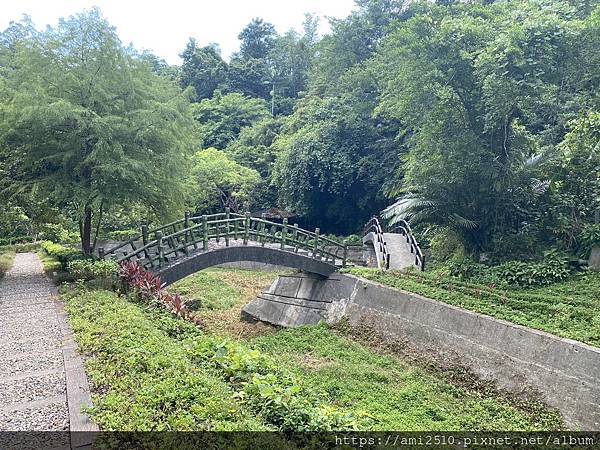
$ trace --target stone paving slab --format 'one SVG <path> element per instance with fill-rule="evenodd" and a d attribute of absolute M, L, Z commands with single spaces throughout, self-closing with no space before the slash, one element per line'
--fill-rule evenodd
<path fill-rule="evenodd" d="M 35 253 L 16 254 L 13 266 L 0 281 L 0 431 L 98 430 L 81 411 L 82 406 L 91 404 L 89 388 L 81 360 L 75 349 L 71 330 L 67 322 L 62 305 L 56 298 L 56 288 L 44 274 L 41 262 Z M 77 388 L 70 390 L 69 386 Z"/>
<path fill-rule="evenodd" d="M 7 429 L 15 431 L 60 431 L 69 429 L 69 420 L 67 404 L 62 395 L 53 399 L 48 403 L 31 403 L 31 406 L 20 409 L 5 411 L 0 410 L 0 421 Z"/>
<path fill-rule="evenodd" d="M 6 327 L 1 331 L 7 333 L 13 340 L 21 340 L 26 338 L 32 334 L 50 340 L 55 340 L 60 341 L 61 337 L 60 329 L 55 322 L 54 324 L 43 325 L 45 324 L 15 324 Z"/>
<path fill-rule="evenodd" d="M 43 327 L 44 326 L 55 324 L 56 320 L 56 317 L 49 315 L 36 315 L 29 313 L 24 313 L 18 309 L 5 310 L 0 317 L 0 329 L 7 329 L 16 322 L 20 323 L 24 326 L 28 326 L 30 325 Z"/>
<path fill-rule="evenodd" d="M 31 376 L 26 378 L 16 379 L 7 377 L 3 377 L 0 383 L 0 405 L 17 405 L 23 403 L 66 394 L 66 388 L 64 374 L 61 368 L 54 373 L 43 375 Z"/>
<path fill-rule="evenodd" d="M 35 297 L 41 295 L 46 295 L 50 296 L 54 290 L 52 286 L 40 287 L 36 286 L 20 289 L 17 282 L 12 286 L 6 285 L 6 292 L 3 285 L 3 292 L 0 296 L 0 300 L 12 300 L 25 298 L 30 297 Z"/>
<path fill-rule="evenodd" d="M 44 352 L 17 353 L 6 356 L 0 357 L 0 379 L 12 375 L 30 372 L 37 370 L 60 370 L 64 363 L 62 349 L 58 348 L 57 349 Z"/>
<path fill-rule="evenodd" d="M 49 301 L 39 301 L 36 303 L 32 303 L 22 304 L 18 306 L 13 303 L 10 303 L 3 306 L 0 303 L 0 315 L 5 315 L 13 313 L 21 313 L 25 315 L 27 314 L 31 315 L 36 314 L 44 314 L 51 315 L 54 308 L 53 302 Z"/>
<path fill-rule="evenodd" d="M 0 355 L 6 357 L 12 354 L 17 353 L 38 352 L 60 348 L 63 344 L 59 341 L 49 341 L 48 339 L 37 336 L 29 336 L 20 340 L 9 339 L 0 339 Z"/>

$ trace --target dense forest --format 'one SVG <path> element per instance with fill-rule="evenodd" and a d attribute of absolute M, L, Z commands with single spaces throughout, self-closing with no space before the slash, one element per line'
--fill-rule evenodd
<path fill-rule="evenodd" d="M 291 30 L 279 35 L 271 24 L 257 18 L 239 32 L 240 49 L 226 62 L 217 45 L 199 46 L 192 38 L 181 52 L 182 65 L 170 66 L 152 54 L 123 45 L 114 29 L 96 8 L 62 20 L 55 26 L 39 32 L 28 18 L 11 24 L 0 36 L 0 240 L 7 241 L 40 239 L 81 241 L 84 253 L 91 253 L 98 238 L 125 233 L 144 222 L 160 224 L 189 210 L 199 214 L 221 211 L 226 206 L 235 211 L 258 211 L 275 207 L 296 215 L 301 224 L 339 235 L 358 233 L 371 215 L 408 219 L 434 258 L 443 259 L 458 253 L 494 259 L 534 259 L 552 247 L 582 257 L 600 238 L 600 7 L 597 1 L 575 0 L 405 2 L 393 0 L 357 0 L 354 12 L 343 20 L 331 20 L 331 32 L 321 37 L 317 34 L 318 19 L 307 14 L 302 32 Z"/>

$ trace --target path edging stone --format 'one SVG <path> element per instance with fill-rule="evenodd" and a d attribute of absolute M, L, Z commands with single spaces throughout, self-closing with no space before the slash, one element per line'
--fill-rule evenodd
<path fill-rule="evenodd" d="M 84 431 L 88 432 L 99 431 L 99 427 L 81 410 L 92 406 L 91 394 L 82 359 L 78 352 L 71 328 L 69 324 L 63 302 L 59 298 L 57 288 L 52 294 L 62 336 L 62 347 L 67 393 L 67 400 L 71 437 L 71 448 L 78 448 L 92 444 L 93 436 L 87 433 L 72 433 Z"/>

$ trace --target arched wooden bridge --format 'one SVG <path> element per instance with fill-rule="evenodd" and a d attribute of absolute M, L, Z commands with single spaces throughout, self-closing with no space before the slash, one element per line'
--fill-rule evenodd
<path fill-rule="evenodd" d="M 118 261 L 135 260 L 144 268 L 160 275 L 164 283 L 170 284 L 192 273 L 213 266 L 234 261 L 253 261 L 295 268 L 325 276 L 328 276 L 339 268 L 347 266 L 348 249 L 346 244 L 321 236 L 318 228 L 313 232 L 301 228 L 296 224 L 290 225 L 285 218 L 281 224 L 252 216 L 248 212 L 244 215 L 235 214 L 226 209 L 226 213 L 198 216 L 191 216 L 187 212 L 184 218 L 151 230 L 143 225 L 141 234 L 108 250 L 99 248 L 99 258 L 112 258 Z"/>

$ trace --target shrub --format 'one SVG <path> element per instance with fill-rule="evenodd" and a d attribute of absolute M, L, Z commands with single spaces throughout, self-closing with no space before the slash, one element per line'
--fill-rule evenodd
<path fill-rule="evenodd" d="M 14 236 L 16 237 L 12 237 L 0 238 L 0 246 L 10 246 L 20 244 L 32 243 L 31 242 L 35 239 L 31 236 Z"/>
<path fill-rule="evenodd" d="M 67 243 L 77 243 L 79 238 L 78 233 L 69 231 L 61 224 L 56 224 L 48 223 L 42 225 L 40 229 L 40 234 L 43 239 L 54 242 Z"/>
<path fill-rule="evenodd" d="M 539 241 L 534 233 L 517 233 L 498 235 L 494 236 L 491 243 L 491 249 L 489 253 L 490 259 L 496 262 L 503 262 L 509 260 L 528 260 L 540 255 Z"/>
<path fill-rule="evenodd" d="M 429 244 L 432 258 L 436 261 L 447 261 L 453 257 L 459 258 L 464 256 L 465 249 L 460 236 L 451 230 L 447 229 L 443 229 L 436 233 L 431 239 Z"/>
<path fill-rule="evenodd" d="M 488 266 L 476 263 L 469 258 L 461 258 L 453 259 L 448 265 L 450 275 L 463 280 L 467 280 L 482 284 L 491 284 L 523 286 L 542 286 L 561 281 L 567 278 L 571 274 L 567 256 L 553 249 L 544 253 L 544 260 L 540 262 L 510 261 L 494 266 Z"/>
<path fill-rule="evenodd" d="M 600 245 L 600 224 L 594 224 L 585 226 L 579 236 L 579 246 L 582 257 L 588 257 L 591 251 L 594 246 Z"/>
<path fill-rule="evenodd" d="M 126 241 L 140 235 L 140 230 L 132 229 L 126 230 L 118 230 L 107 233 L 107 237 L 110 239 L 120 241 Z"/>
<path fill-rule="evenodd" d="M 153 306 L 160 305 L 165 307 L 177 316 L 185 319 L 197 325 L 204 325 L 199 315 L 190 310 L 181 296 L 177 294 L 171 294 L 164 290 L 164 286 L 159 276 L 155 275 L 141 267 L 137 262 L 129 261 L 124 261 L 119 266 L 117 272 L 125 290 L 132 290 L 140 300 Z"/>
<path fill-rule="evenodd" d="M 109 279 L 116 275 L 118 269 L 118 265 L 115 261 L 107 260 L 77 259 L 79 260 L 73 260 L 68 262 L 67 267 L 68 271 L 72 274 L 75 279 L 88 281 L 95 279 Z"/>
<path fill-rule="evenodd" d="M 468 280 L 480 277 L 486 269 L 486 266 L 477 263 L 468 257 L 462 256 L 456 256 L 449 261 L 447 265 L 450 275 L 463 280 Z"/>
<path fill-rule="evenodd" d="M 55 258 L 60 262 L 63 269 L 66 269 L 69 262 L 73 260 L 83 258 L 81 251 L 73 248 L 68 247 L 48 241 L 44 241 L 42 244 L 42 247 L 47 254 Z"/>
<path fill-rule="evenodd" d="M 14 253 L 35 251 L 38 250 L 41 245 L 41 242 L 32 242 L 30 243 L 23 243 L 19 244 L 7 245 L 0 246 L 0 252 L 9 251 L 16 252 Z"/>
<path fill-rule="evenodd" d="M 344 244 L 351 246 L 361 245 L 363 244 L 362 240 L 362 236 L 354 234 L 346 236 L 339 236 L 331 234 L 325 234 L 327 235 L 322 235 L 322 237 Z M 310 244 L 314 242 L 313 240 L 310 240 Z"/>
<path fill-rule="evenodd" d="M 14 252 L 0 252 L 0 278 L 2 278 L 4 274 L 5 273 L 12 267 L 13 261 L 15 255 Z"/>
<path fill-rule="evenodd" d="M 344 414 L 337 408 L 331 405 L 328 397 L 304 384 L 301 378 L 278 365 L 270 358 L 260 352 L 232 342 L 218 342 L 211 340 L 204 340 L 196 346 L 193 354 L 203 362 L 208 362 L 219 370 L 225 379 L 237 388 L 236 397 L 266 420 L 282 431 L 321 431 L 355 429 L 358 425 L 357 418 L 351 414 Z"/>
<path fill-rule="evenodd" d="M 568 265 L 568 258 L 563 254 L 555 250 L 551 250 L 544 253 L 544 261 L 535 263 L 529 263 L 518 261 L 510 261 L 497 266 L 492 269 L 497 277 L 508 284 L 524 286 L 539 286 L 546 285 L 561 281 L 567 278 L 571 272 Z"/>

